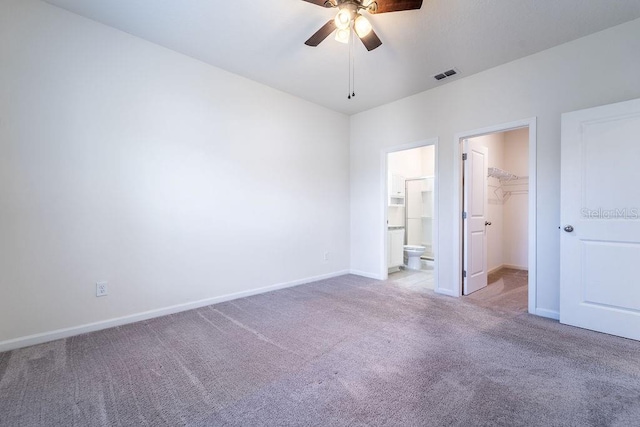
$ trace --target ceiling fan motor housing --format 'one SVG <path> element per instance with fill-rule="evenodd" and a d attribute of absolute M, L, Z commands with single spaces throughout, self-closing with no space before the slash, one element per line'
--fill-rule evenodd
<path fill-rule="evenodd" d="M 337 7 L 341 8 L 351 6 L 356 12 L 362 9 L 366 9 L 370 11 L 374 11 L 377 10 L 377 1 L 357 0 L 326 0 L 324 4 L 326 8 L 333 8 Z"/>

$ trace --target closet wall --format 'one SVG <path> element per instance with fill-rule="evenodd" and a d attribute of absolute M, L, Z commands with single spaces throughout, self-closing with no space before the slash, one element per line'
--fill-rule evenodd
<path fill-rule="evenodd" d="M 493 224 L 487 227 L 487 267 L 489 272 L 505 267 L 527 269 L 528 251 L 528 179 L 528 128 L 473 138 L 476 142 L 488 148 L 488 167 L 501 169 L 516 175 L 521 179 L 509 181 L 500 180 L 494 177 L 488 177 L 488 212 L 487 219 Z"/>
<path fill-rule="evenodd" d="M 521 179 L 509 186 L 512 191 L 509 198 L 503 204 L 503 258 L 502 262 L 505 267 L 527 269 L 528 261 L 528 179 Z M 520 177 L 528 177 L 528 129 L 520 129 L 504 133 L 504 169 Z"/>

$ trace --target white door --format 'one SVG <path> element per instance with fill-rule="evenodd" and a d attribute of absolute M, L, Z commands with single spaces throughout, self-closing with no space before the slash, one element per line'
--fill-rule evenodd
<path fill-rule="evenodd" d="M 464 152 L 466 156 L 464 163 L 464 215 L 463 219 L 464 233 L 463 294 L 467 295 L 487 286 L 487 240 L 486 236 L 488 149 L 477 142 L 472 140 L 464 140 Z"/>
<path fill-rule="evenodd" d="M 561 171 L 561 254 L 560 321 L 567 324 L 633 339 L 640 340 L 640 281 L 638 274 L 640 263 L 640 126 L 640 99 L 564 114 L 562 118 Z"/>

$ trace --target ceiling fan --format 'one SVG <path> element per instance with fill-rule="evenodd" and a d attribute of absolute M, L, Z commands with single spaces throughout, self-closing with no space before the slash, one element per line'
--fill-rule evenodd
<path fill-rule="evenodd" d="M 317 46 L 333 32 L 336 31 L 336 41 L 348 44 L 352 29 L 360 39 L 368 51 L 375 49 L 383 43 L 373 30 L 370 22 L 359 12 L 366 11 L 372 14 L 384 13 L 418 9 L 422 6 L 423 0 L 304 0 L 304 1 L 328 8 L 339 8 L 336 18 L 329 21 L 304 43 L 313 47 Z"/>

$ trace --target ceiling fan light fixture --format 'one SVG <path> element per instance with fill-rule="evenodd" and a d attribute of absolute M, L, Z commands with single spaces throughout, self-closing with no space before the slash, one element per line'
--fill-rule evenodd
<path fill-rule="evenodd" d="M 349 28 L 351 21 L 351 13 L 349 9 L 343 8 L 344 9 L 340 9 L 335 18 L 335 24 L 338 29 L 343 30 Z"/>
<path fill-rule="evenodd" d="M 337 29 L 335 37 L 335 40 L 341 43 L 347 44 L 349 42 L 350 34 L 350 28 L 347 27 L 346 29 Z"/>
<path fill-rule="evenodd" d="M 366 37 L 372 30 L 372 26 L 368 19 L 361 15 L 358 15 L 354 23 L 354 28 L 357 34 L 361 38 Z"/>

